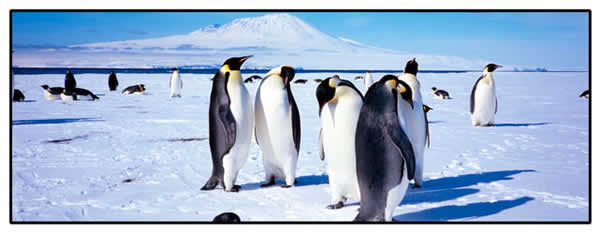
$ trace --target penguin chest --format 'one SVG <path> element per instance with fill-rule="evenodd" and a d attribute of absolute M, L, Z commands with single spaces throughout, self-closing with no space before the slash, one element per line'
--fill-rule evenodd
<path fill-rule="evenodd" d="M 59 95 L 51 94 L 50 92 L 46 91 L 44 91 L 44 97 L 48 100 L 56 100 L 61 99 L 61 95 Z"/>
<path fill-rule="evenodd" d="M 242 144 L 243 145 L 249 145 L 252 132 L 252 124 L 253 120 L 252 113 L 252 109 L 249 94 L 244 85 L 233 83 L 235 84 L 228 83 L 227 90 L 229 95 L 230 103 L 230 111 L 231 111 L 236 123 L 236 138 L 234 146 Z"/>
<path fill-rule="evenodd" d="M 76 100 L 76 96 L 74 95 L 66 95 L 63 93 L 60 94 L 60 99 L 63 101 L 72 101 Z"/>
<path fill-rule="evenodd" d="M 181 90 L 182 82 L 180 77 L 178 76 L 180 75 L 174 75 L 171 79 L 170 83 L 171 91 L 172 94 L 178 94 Z"/>
<path fill-rule="evenodd" d="M 297 154 L 294 143 L 291 116 L 291 106 L 289 102 L 286 90 L 279 88 L 260 87 L 258 92 L 257 103 L 256 132 L 259 144 L 263 152 L 263 156 L 266 164 L 271 163 L 277 165 L 281 165 L 287 162 L 291 158 L 295 158 Z"/>
<path fill-rule="evenodd" d="M 496 106 L 496 95 L 495 86 L 493 82 L 486 82 L 483 80 L 478 83 L 475 92 L 474 103 L 475 101 L 473 116 L 483 121 L 490 121 L 495 114 Z"/>
<path fill-rule="evenodd" d="M 323 150 L 327 161 L 330 184 L 332 188 L 342 195 L 351 197 L 355 199 L 359 199 L 358 182 L 356 168 L 355 139 L 357 124 L 361 106 L 360 100 L 348 103 L 343 101 L 334 104 L 330 103 L 326 104 L 323 109 L 321 114 Z"/>

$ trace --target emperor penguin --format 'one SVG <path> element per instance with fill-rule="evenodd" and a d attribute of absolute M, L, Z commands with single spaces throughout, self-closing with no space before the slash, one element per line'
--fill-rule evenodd
<path fill-rule="evenodd" d="M 76 88 L 76 81 L 74 76 L 72 72 L 71 74 L 71 71 L 66 71 L 65 82 L 65 89 L 66 91 L 70 91 Z"/>
<path fill-rule="evenodd" d="M 436 99 L 450 99 L 449 93 L 447 91 L 439 89 L 435 87 L 432 87 L 433 94 Z"/>
<path fill-rule="evenodd" d="M 429 137 L 427 122 L 425 120 L 425 114 L 422 105 L 422 96 L 420 90 L 420 84 L 416 77 L 418 70 L 418 64 L 414 58 L 413 60 L 408 61 L 404 69 L 403 74 L 398 78 L 410 86 L 412 93 L 412 101 L 415 107 L 417 107 L 404 112 L 398 112 L 400 120 L 405 119 L 405 123 L 401 122 L 401 124 L 408 135 L 412 144 L 416 162 L 415 175 L 415 182 L 414 187 L 418 188 L 422 187 L 424 164 L 424 152 L 427 140 Z"/>
<path fill-rule="evenodd" d="M 183 83 L 181 78 L 179 74 L 179 72 L 177 68 L 173 68 L 173 72 L 170 79 L 170 89 L 171 97 L 181 97 L 181 92 L 183 88 Z"/>
<path fill-rule="evenodd" d="M 209 113 L 209 144 L 211 152 L 212 164 L 212 173 L 206 184 L 200 189 L 205 190 L 212 190 L 218 185 L 222 186 L 226 192 L 238 192 L 241 187 L 235 184 L 238 173 L 247 160 L 249 147 L 251 140 L 254 118 L 252 104 L 249 93 L 244 85 L 240 69 L 242 65 L 250 56 L 234 57 L 227 59 L 213 77 L 212 88 L 210 96 Z"/>
<path fill-rule="evenodd" d="M 241 222 L 241 218 L 236 214 L 232 212 L 226 212 L 218 215 L 211 221 L 214 223 L 239 223 Z"/>
<path fill-rule="evenodd" d="M 109 89 L 110 91 L 114 91 L 116 90 L 118 86 L 118 82 L 117 77 L 114 71 L 111 71 L 111 72 L 108 79 L 108 83 Z"/>
<path fill-rule="evenodd" d="M 374 82 L 374 81 L 370 73 L 370 72 L 367 71 L 364 77 L 364 81 L 365 91 L 366 92 L 369 88 Z"/>
<path fill-rule="evenodd" d="M 345 202 L 349 198 L 358 201 L 360 200 L 360 195 L 356 171 L 355 141 L 356 127 L 363 101 L 363 95 L 349 80 L 341 79 L 337 75 L 326 79 L 320 83 L 316 90 L 316 97 L 319 104 L 319 114 L 322 126 L 319 137 L 320 153 L 321 160 L 327 159 L 329 182 L 331 193 L 331 204 L 326 207 L 330 209 L 337 209 L 343 207 Z"/>
<path fill-rule="evenodd" d="M 86 89 L 79 88 L 75 88 L 73 89 L 68 91 L 65 89 L 60 95 L 61 99 L 64 101 L 93 101 L 97 99 L 99 99 L 99 97 L 94 94 L 90 91 Z"/>
<path fill-rule="evenodd" d="M 585 98 L 585 99 L 589 98 L 590 94 L 590 91 L 588 90 L 586 90 L 582 92 L 579 96 L 581 98 Z"/>
<path fill-rule="evenodd" d="M 300 115 L 290 85 L 295 75 L 295 70 L 290 66 L 284 65 L 271 69 L 261 82 L 258 88 L 255 100 L 256 120 L 255 134 L 257 143 L 261 148 L 263 155 L 263 162 L 265 169 L 266 184 L 260 185 L 263 187 L 270 186 L 275 184 L 275 179 L 280 179 L 286 182 L 283 188 L 289 188 L 295 184 L 296 168 L 299 152 L 301 136 Z"/>
<path fill-rule="evenodd" d="M 138 85 L 133 85 L 126 88 L 121 92 L 126 95 L 133 94 L 144 94 L 145 90 L 146 92 L 145 85 L 143 84 L 136 84 Z"/>
<path fill-rule="evenodd" d="M 24 94 L 18 89 L 14 89 L 13 94 L 12 101 L 15 102 L 23 102 L 25 98 Z"/>
<path fill-rule="evenodd" d="M 408 107 L 413 107 L 411 89 L 409 85 L 392 75 L 386 75 L 379 81 L 373 84 L 365 95 L 363 104 L 361 108 L 356 129 L 355 143 L 357 176 L 360 192 L 360 205 L 359 212 L 354 221 L 362 222 L 385 221 L 392 221 L 392 215 L 394 210 L 401 202 L 408 188 L 409 182 L 415 175 L 415 157 L 410 139 L 401 126 L 398 118 L 399 112 L 410 111 L 403 108 Z"/>
<path fill-rule="evenodd" d="M 60 87 L 50 87 L 47 85 L 43 85 L 41 86 L 44 90 L 44 95 L 45 99 L 50 100 L 57 100 L 61 99 L 61 93 L 65 92 L 64 91 L 64 88 Z"/>
<path fill-rule="evenodd" d="M 491 63 L 485 67 L 483 73 L 476 82 L 473 87 L 470 99 L 470 109 L 472 124 L 474 126 L 493 126 L 495 115 L 497 112 L 497 102 L 495 82 L 491 73 L 502 66 Z"/>

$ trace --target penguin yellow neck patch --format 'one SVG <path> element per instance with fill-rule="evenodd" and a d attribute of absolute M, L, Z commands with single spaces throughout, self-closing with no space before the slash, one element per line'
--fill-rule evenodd
<path fill-rule="evenodd" d="M 231 70 L 228 64 L 226 64 L 222 66 L 220 70 L 222 72 L 227 72 L 231 71 Z"/>

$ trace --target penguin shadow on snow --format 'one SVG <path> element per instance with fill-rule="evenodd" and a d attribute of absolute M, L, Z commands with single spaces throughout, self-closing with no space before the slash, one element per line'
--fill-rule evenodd
<path fill-rule="evenodd" d="M 309 175 L 296 177 L 296 182 L 294 186 L 291 188 L 295 187 L 298 187 L 314 185 L 329 184 L 328 176 L 327 174 L 324 174 L 320 175 Z M 280 186 L 286 184 L 284 183 L 285 182 L 278 179 L 276 181 L 276 185 L 264 188 L 263 188 L 259 186 L 267 182 L 263 181 L 255 183 L 249 183 L 241 185 L 241 187 L 240 191 L 249 190 L 263 189 L 274 188 L 279 188 Z"/>
<path fill-rule="evenodd" d="M 14 120 L 12 121 L 12 125 L 25 125 L 44 124 L 61 124 L 77 122 L 95 122 L 104 121 L 104 120 L 96 118 L 60 118 L 56 119 L 44 119 L 22 120 Z"/>
<path fill-rule="evenodd" d="M 400 206 L 408 204 L 416 204 L 426 202 L 440 202 L 457 199 L 457 198 L 478 193 L 481 190 L 472 188 L 461 188 L 483 183 L 488 183 L 505 180 L 512 180 L 514 175 L 525 172 L 535 172 L 535 170 L 506 170 L 462 175 L 454 177 L 447 177 L 424 181 L 423 187 L 418 189 L 410 188 L 407 193 Z M 455 205 L 449 205 L 395 216 L 393 220 L 400 221 L 438 221 L 480 217 L 494 214 L 506 209 L 513 208 L 534 199 L 530 197 L 523 197 L 513 200 L 503 200 L 495 202 L 481 202 L 468 204 L 463 206 Z"/>
<path fill-rule="evenodd" d="M 538 122 L 540 123 L 498 123 L 493 126 L 496 127 L 523 127 L 534 126 L 538 126 L 550 124 L 552 123 L 542 122 Z"/>

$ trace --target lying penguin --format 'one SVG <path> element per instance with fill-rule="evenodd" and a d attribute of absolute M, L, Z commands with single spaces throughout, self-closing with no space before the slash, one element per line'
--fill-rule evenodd
<path fill-rule="evenodd" d="M 25 98 L 24 94 L 18 89 L 14 89 L 14 94 L 12 100 L 14 102 L 23 102 Z"/>
<path fill-rule="evenodd" d="M 90 91 L 86 89 L 79 88 L 75 88 L 71 90 L 66 91 L 68 90 L 65 89 L 60 95 L 61 99 L 64 101 L 93 101 L 97 99 L 99 99 L 99 97 L 94 94 Z"/>
<path fill-rule="evenodd" d="M 59 87 L 50 87 L 47 85 L 43 85 L 41 86 L 44 90 L 44 97 L 48 100 L 57 100 L 61 99 L 61 98 L 60 94 L 63 93 L 64 89 L 65 88 Z"/>
<path fill-rule="evenodd" d="M 130 94 L 144 94 L 145 90 L 146 90 L 144 84 L 139 84 L 137 85 L 133 85 L 126 88 L 122 91 L 122 93 L 127 95 Z"/>
<path fill-rule="evenodd" d="M 450 99 L 449 93 L 448 92 L 444 90 L 438 89 L 436 87 L 432 87 L 433 93 L 435 97 L 435 98 L 440 99 Z"/>

